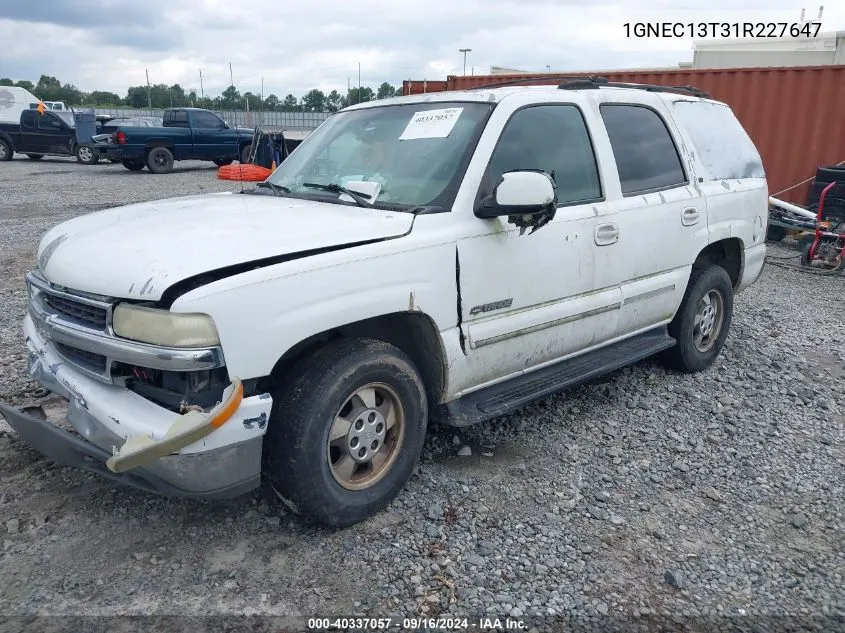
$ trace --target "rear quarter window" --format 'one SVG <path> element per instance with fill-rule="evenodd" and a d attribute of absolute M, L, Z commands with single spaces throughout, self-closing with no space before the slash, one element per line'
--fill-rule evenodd
<path fill-rule="evenodd" d="M 700 101 L 675 101 L 674 106 L 674 118 L 680 126 L 686 129 L 695 150 L 705 170 L 703 177 L 709 180 L 756 178 L 765 178 L 765 173 L 759 153 L 749 136 L 728 106 L 722 104 Z"/>

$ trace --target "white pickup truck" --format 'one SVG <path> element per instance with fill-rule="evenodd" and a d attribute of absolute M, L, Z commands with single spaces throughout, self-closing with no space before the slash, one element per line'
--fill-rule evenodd
<path fill-rule="evenodd" d="M 347 526 L 378 512 L 402 491 L 419 457 L 430 420 L 461 426 L 489 419 L 570 386 L 658 353 L 681 372 L 705 371 L 721 351 L 731 323 L 734 294 L 756 280 L 764 264 L 768 190 L 758 151 L 728 107 L 696 90 L 613 84 L 596 78 L 543 87 L 517 86 L 405 97 L 357 105 L 329 117 L 266 181 L 243 193 L 212 194 L 137 204 L 78 217 L 48 231 L 39 248 L 37 265 L 27 278 L 31 307 L 23 325 L 33 378 L 69 401 L 65 422 L 40 419 L 2 404 L 0 411 L 26 442 L 48 456 L 154 493 L 209 498 L 239 495 L 260 485 L 262 473 L 286 505 L 320 523 Z"/>

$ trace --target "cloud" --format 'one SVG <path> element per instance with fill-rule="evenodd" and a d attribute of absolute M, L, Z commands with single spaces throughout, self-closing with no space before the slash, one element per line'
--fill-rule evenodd
<path fill-rule="evenodd" d="M 144 84 L 147 69 L 152 83 L 177 83 L 199 92 L 200 68 L 206 94 L 219 94 L 229 83 L 229 63 L 238 89 L 259 93 L 263 77 L 265 93 L 302 95 L 310 88 L 343 90 L 358 83 L 359 61 L 362 84 L 375 87 L 384 80 L 396 84 L 407 78 L 435 80 L 463 72 L 459 48 L 472 48 L 467 57 L 467 72 L 486 73 L 491 65 L 538 71 L 594 70 L 675 65 L 692 59 L 691 41 L 626 39 L 623 24 L 640 20 L 692 20 L 700 3 L 693 0 L 668 0 L 592 2 L 577 0 L 411 0 L 400 2 L 381 0 L 312 0 L 302 3 L 255 0 L 243 4 L 228 0 L 151 0 L 131 4 L 121 0 L 41 0 L 37 2 L 0 2 L 0 41 L 15 43 L 4 49 L 2 75 L 35 81 L 44 73 L 85 90 L 101 89 L 125 94 L 127 86 Z M 775 14 L 797 21 L 800 16 L 792 0 L 745 0 L 743 19 L 762 21 Z M 711 19 L 735 21 L 735 0 L 711 0 L 707 5 Z M 824 31 L 845 29 L 845 7 L 825 7 Z"/>

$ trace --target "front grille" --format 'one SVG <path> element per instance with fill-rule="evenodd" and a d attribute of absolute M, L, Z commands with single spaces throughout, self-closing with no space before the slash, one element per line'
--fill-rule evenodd
<path fill-rule="evenodd" d="M 54 344 L 57 351 L 69 361 L 98 374 L 104 374 L 107 366 L 107 358 L 102 355 L 72 347 L 56 342 Z"/>
<path fill-rule="evenodd" d="M 105 330 L 107 322 L 107 313 L 105 309 L 55 295 L 45 294 L 44 301 L 50 308 L 80 324 L 99 330 Z"/>

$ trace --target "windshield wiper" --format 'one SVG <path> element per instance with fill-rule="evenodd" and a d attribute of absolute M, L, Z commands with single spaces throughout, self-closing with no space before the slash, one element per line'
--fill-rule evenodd
<path fill-rule="evenodd" d="M 367 194 L 360 192 L 351 190 L 335 183 L 326 184 L 318 183 L 303 183 L 302 187 L 318 189 L 325 191 L 341 194 L 345 194 L 353 199 L 360 207 L 371 207 L 372 203 L 368 198 Z"/>
<path fill-rule="evenodd" d="M 256 184 L 256 187 L 270 188 L 276 196 L 283 197 L 284 194 L 289 194 L 290 190 L 286 186 L 277 185 L 269 181 L 261 181 Z"/>

